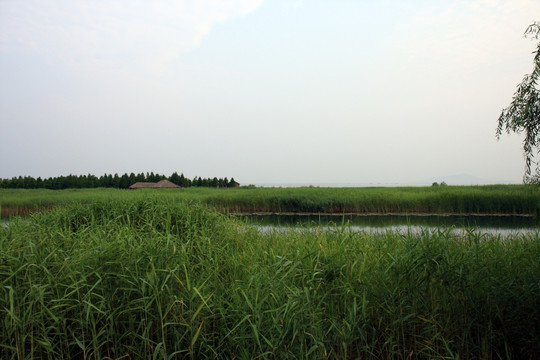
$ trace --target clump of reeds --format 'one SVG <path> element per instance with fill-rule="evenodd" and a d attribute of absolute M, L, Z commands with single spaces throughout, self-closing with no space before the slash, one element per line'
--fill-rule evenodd
<path fill-rule="evenodd" d="M 73 203 L 90 203 L 96 201 L 107 201 L 111 199 L 130 202 L 144 199 L 148 197 L 178 201 L 198 201 L 224 212 L 239 213 L 267 212 L 272 213 L 294 212 L 299 213 L 344 213 L 459 214 L 465 215 L 480 214 L 530 215 L 538 217 L 540 213 L 540 187 L 528 185 L 491 185 L 487 186 L 388 187 L 362 188 L 224 188 L 219 189 L 194 187 L 183 189 L 149 189 L 136 191 L 113 189 L 69 189 L 56 191 L 43 189 L 0 189 L 0 205 L 4 216 L 17 212 L 47 208 Z"/>
<path fill-rule="evenodd" d="M 233 189 L 227 192 L 218 190 L 201 198 L 204 202 L 229 211 L 242 213 L 261 212 L 346 213 L 410 213 L 453 214 L 505 214 L 538 215 L 540 211 L 540 187 L 523 185 L 497 185 L 493 186 L 468 186 L 369 188 L 279 188 Z"/>
<path fill-rule="evenodd" d="M 300 231 L 259 233 L 235 220 L 208 210 L 199 205 L 162 200 L 138 199 L 129 201 L 101 201 L 91 204 L 70 206 L 12 221 L 0 229 L 0 358 L 86 358 L 90 359 L 121 358 L 276 358 L 394 359 L 399 358 L 535 358 L 540 351 L 540 236 L 492 237 L 473 232 L 457 236 L 448 231 L 426 232 L 419 235 L 371 234 L 336 227 L 333 231 Z"/>

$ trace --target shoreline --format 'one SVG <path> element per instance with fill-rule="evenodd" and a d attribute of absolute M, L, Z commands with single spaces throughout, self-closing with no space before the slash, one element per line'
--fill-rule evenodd
<path fill-rule="evenodd" d="M 381 216 L 423 217 L 430 217 L 434 216 L 447 217 L 461 216 L 468 217 L 513 217 L 538 218 L 539 216 L 535 214 L 500 213 L 438 213 L 432 212 L 428 213 L 422 212 L 338 212 L 303 212 L 285 211 L 283 212 L 269 211 L 235 212 L 216 208 L 215 210 L 222 213 L 237 216 L 323 216 L 334 217 L 353 216 L 358 217 Z M 0 209 L 0 218 L 14 216 L 29 215 L 33 213 L 52 210 L 52 206 L 40 208 L 36 207 L 8 207 L 2 206 Z"/>
<path fill-rule="evenodd" d="M 512 214 L 490 213 L 427 213 L 415 212 L 408 213 L 390 212 L 386 213 L 378 212 L 347 212 L 343 213 L 331 212 L 317 212 L 319 213 L 311 212 L 260 212 L 224 212 L 228 214 L 238 216 L 327 216 L 331 217 L 352 216 L 364 217 L 373 216 L 401 216 L 408 217 L 406 216 L 422 217 L 439 216 L 446 217 L 459 216 L 494 217 L 518 217 L 535 218 L 539 216 L 532 214 Z"/>

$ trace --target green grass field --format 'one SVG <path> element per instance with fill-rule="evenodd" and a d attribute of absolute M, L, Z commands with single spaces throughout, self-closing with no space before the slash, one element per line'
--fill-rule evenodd
<path fill-rule="evenodd" d="M 509 214 L 532 215 L 537 216 L 540 212 L 540 187 L 523 185 L 496 185 L 490 186 L 401 187 L 389 188 L 247 188 L 222 189 L 202 188 L 129 190 L 107 189 L 35 190 L 16 190 L 0 189 L 0 206 L 5 217 L 11 213 L 22 213 L 41 208 L 49 208 L 62 204 L 81 202 L 88 203 L 100 200 L 120 200 L 125 201 L 137 199 L 154 198 L 198 202 L 226 212 L 241 213 L 255 213 L 259 212 L 274 213 L 292 212 L 319 213 L 394 213 Z"/>
<path fill-rule="evenodd" d="M 260 233 L 236 220 L 195 203 L 177 201 L 176 195 L 160 198 L 133 192 L 99 192 L 101 198 L 84 198 L 92 193 L 83 191 L 77 200 L 89 203 L 74 203 L 25 217 L 12 218 L 8 226 L 0 226 L 0 359 L 170 359 L 174 358 L 223 359 L 536 359 L 540 351 L 540 234 L 505 238 L 472 233 L 457 236 L 443 230 L 412 236 L 389 232 L 379 235 L 340 229 Z M 186 191 L 184 197 L 199 200 L 202 195 Z M 207 200 L 224 193 L 209 191 Z M 240 188 L 230 194 L 243 194 Z"/>

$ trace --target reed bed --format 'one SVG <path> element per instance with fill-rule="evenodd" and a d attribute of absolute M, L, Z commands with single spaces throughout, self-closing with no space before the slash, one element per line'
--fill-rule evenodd
<path fill-rule="evenodd" d="M 204 202 L 237 213 L 256 213 L 260 212 L 275 213 L 292 212 L 315 213 L 390 213 L 469 214 L 516 214 L 537 216 L 540 212 L 540 187 L 523 185 L 495 185 L 491 186 L 464 186 L 418 187 L 330 188 L 272 188 L 238 189 L 214 194 L 205 198 Z"/>
<path fill-rule="evenodd" d="M 496 214 L 540 216 L 540 187 L 528 185 L 491 185 L 485 186 L 394 187 L 354 188 L 318 188 L 314 187 L 294 188 L 233 188 L 217 189 L 205 188 L 126 190 L 110 189 L 31 190 L 13 189 L 0 189 L 0 207 L 5 216 L 9 214 L 73 203 L 114 200 L 130 201 L 144 199 L 149 197 L 179 201 L 197 201 L 223 212 L 242 213 L 363 213 L 438 214 Z"/>
<path fill-rule="evenodd" d="M 540 351 L 540 234 L 508 238 L 483 235 L 472 231 L 459 237 L 446 230 L 405 235 L 390 232 L 376 235 L 338 227 L 334 229 L 260 233 L 233 218 L 208 210 L 198 203 L 149 198 L 128 200 L 103 200 L 88 204 L 72 204 L 10 221 L 9 226 L 0 226 L 0 359 L 170 359 L 181 358 L 206 359 L 503 359 L 536 359 Z"/>

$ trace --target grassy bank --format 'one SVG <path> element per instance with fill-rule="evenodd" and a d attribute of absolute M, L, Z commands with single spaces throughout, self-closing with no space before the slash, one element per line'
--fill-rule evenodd
<path fill-rule="evenodd" d="M 540 352 L 540 236 L 505 239 L 472 233 L 458 238 L 446 231 L 407 236 L 392 233 L 373 235 L 342 230 L 260 234 L 223 215 L 209 211 L 196 204 L 154 198 L 144 199 L 99 200 L 90 204 L 73 204 L 26 218 L 13 219 L 8 226 L 0 226 L 0 358 L 65 358 L 112 359 L 223 358 L 264 359 L 305 358 L 323 359 L 470 358 L 495 359 L 501 358 L 534 359 Z"/>
<path fill-rule="evenodd" d="M 497 185 L 491 186 L 400 187 L 392 188 L 245 188 L 223 189 L 197 188 L 175 189 L 150 189 L 133 191 L 112 189 L 36 190 L 16 190 L 0 189 L 0 206 L 4 216 L 15 213 L 24 213 L 34 209 L 47 208 L 77 202 L 90 202 L 102 200 L 118 200 L 127 201 L 151 197 L 179 201 L 197 201 L 226 212 L 243 213 L 281 213 L 285 212 L 306 213 L 374 213 L 493 214 L 539 215 L 540 211 L 540 187 L 521 185 Z"/>

